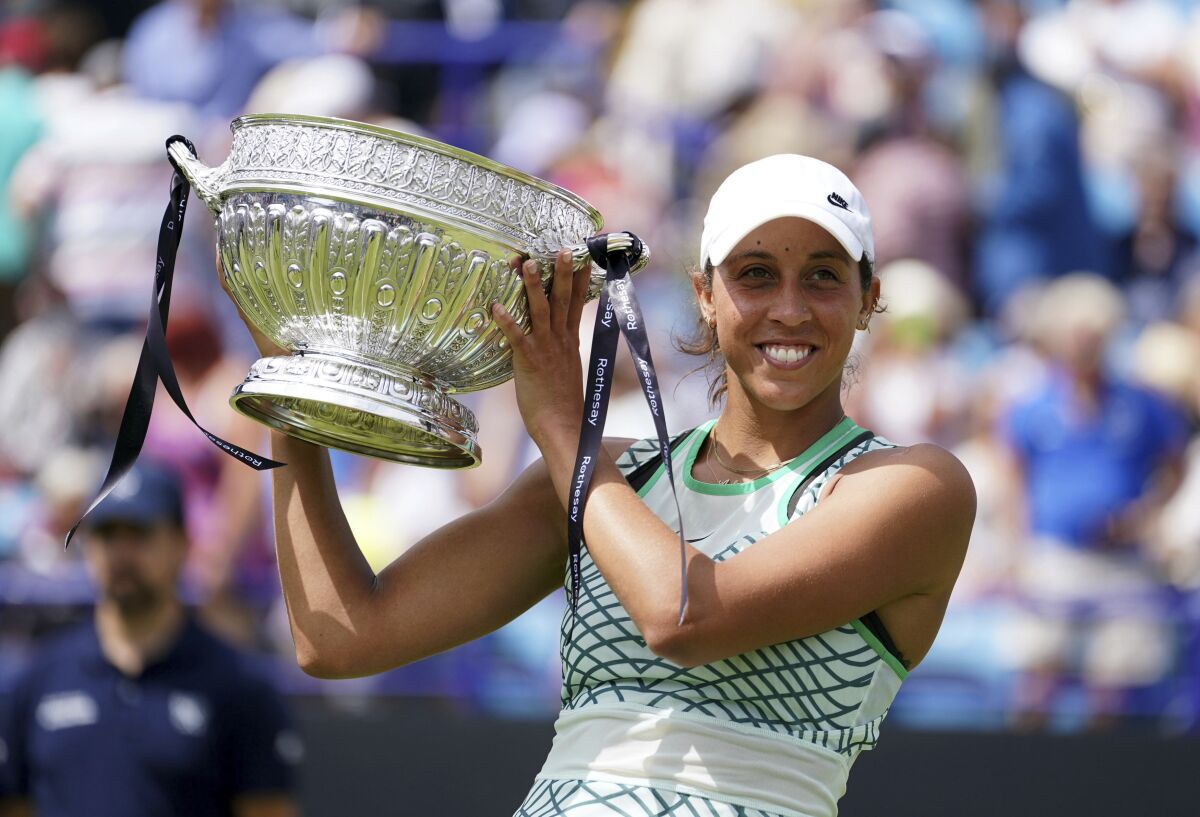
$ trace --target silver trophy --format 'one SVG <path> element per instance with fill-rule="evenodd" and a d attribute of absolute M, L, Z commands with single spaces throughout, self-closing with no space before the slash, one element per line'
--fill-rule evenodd
<path fill-rule="evenodd" d="M 529 323 L 522 279 L 509 268 L 512 257 L 524 254 L 540 261 L 547 286 L 555 254 L 569 248 L 577 267 L 591 264 L 585 241 L 603 226 L 600 214 L 580 198 L 556 186 L 477 155 L 435 141 L 351 121 L 296 115 L 251 115 L 234 120 L 231 155 L 218 168 L 205 167 L 178 141 L 169 146 L 170 156 L 215 217 L 219 258 L 228 290 L 249 320 L 267 337 L 293 354 L 259 359 L 231 396 L 231 406 L 245 415 L 306 441 L 380 458 L 438 468 L 471 468 L 481 461 L 476 417 L 450 395 L 496 386 L 512 377 L 511 353 L 489 307 L 500 301 L 524 327 Z M 608 250 L 628 249 L 634 239 L 618 232 L 608 237 Z M 599 293 L 604 273 L 593 269 L 590 298 Z M 643 251 L 636 268 L 645 265 L 649 252 Z"/>

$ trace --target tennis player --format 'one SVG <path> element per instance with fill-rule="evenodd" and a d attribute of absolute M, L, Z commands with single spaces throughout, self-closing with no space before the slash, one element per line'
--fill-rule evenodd
<path fill-rule="evenodd" d="M 869 214 L 859 191 L 834 167 L 806 156 L 778 155 L 746 165 L 729 176 L 711 199 L 692 282 L 708 351 L 724 363 L 720 417 L 688 433 L 671 451 L 688 545 L 686 617 L 679 623 L 679 522 L 655 441 L 606 440 L 586 507 L 581 589 L 574 626 L 563 628 L 563 704 L 552 749 L 517 817 L 644 815 L 824 817 L 835 814 L 854 758 L 875 744 L 883 718 L 903 679 L 933 643 L 964 556 L 976 506 L 973 486 L 962 464 L 935 445 L 899 447 L 853 424 L 842 409 L 843 373 L 856 331 L 866 330 L 879 301 Z M 556 260 L 550 297 L 543 293 L 535 263 L 523 263 L 532 327 L 525 333 L 499 305 L 492 311 L 512 346 L 519 413 L 543 456 L 492 503 L 443 526 L 375 575 L 359 551 L 340 506 L 325 450 L 272 432 L 273 456 L 292 465 L 273 472 L 278 558 L 298 661 L 309 674 L 325 677 L 361 676 L 414 661 L 494 631 L 564 584 L 567 556 L 565 514 L 579 439 L 583 394 L 578 336 L 589 272 L 574 272 L 565 254 Z M 280 353 L 259 335 L 263 354 Z"/>

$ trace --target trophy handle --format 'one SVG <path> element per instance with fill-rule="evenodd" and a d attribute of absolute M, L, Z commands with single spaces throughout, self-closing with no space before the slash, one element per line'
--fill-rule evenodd
<path fill-rule="evenodd" d="M 615 232 L 607 234 L 607 251 L 613 252 L 631 249 L 635 238 L 629 232 Z M 591 263 L 591 257 L 586 241 L 566 248 L 571 252 L 574 268 L 579 269 Z M 643 241 L 641 254 L 635 263 L 630 269 L 630 274 L 638 272 L 646 266 L 650 258 L 650 249 Z M 599 287 L 603 285 L 606 271 L 593 264 L 591 273 L 592 279 L 592 288 L 598 292 Z"/>
<path fill-rule="evenodd" d="M 197 195 L 214 214 L 220 211 L 220 195 L 227 169 L 228 161 L 215 168 L 208 167 L 191 154 L 182 141 L 176 141 L 168 145 L 167 150 L 173 164 L 188 181 Z"/>

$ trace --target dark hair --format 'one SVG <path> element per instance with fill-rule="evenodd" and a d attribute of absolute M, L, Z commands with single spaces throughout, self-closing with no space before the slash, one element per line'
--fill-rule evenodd
<path fill-rule="evenodd" d="M 727 378 L 715 326 L 705 321 L 702 315 L 697 314 L 695 330 L 690 337 L 675 336 L 674 341 L 675 348 L 686 354 L 704 357 L 705 362 L 688 373 L 709 370 L 709 402 L 715 407 L 728 388 Z M 689 270 L 689 276 L 695 280 L 699 280 L 704 291 L 711 293 L 715 269 L 711 262 L 706 261 L 703 268 L 694 267 Z M 874 276 L 874 263 L 865 253 L 858 262 L 861 290 L 867 291 Z M 883 312 L 885 308 L 878 300 L 873 307 L 874 312 Z"/>

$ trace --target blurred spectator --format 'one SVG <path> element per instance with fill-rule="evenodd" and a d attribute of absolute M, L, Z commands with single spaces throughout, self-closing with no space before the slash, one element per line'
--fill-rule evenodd
<path fill-rule="evenodd" d="M 1029 64 L 1018 57 L 1017 45 L 1023 31 L 1019 4 L 1013 0 L 990 0 L 982 5 L 989 40 L 991 81 L 995 96 L 998 165 L 982 210 L 982 223 L 975 255 L 975 290 L 987 314 L 997 315 L 1017 289 L 1081 269 L 1109 273 L 1111 253 L 1092 217 L 1085 190 L 1077 118 L 1070 98 L 1031 74 Z"/>
<path fill-rule="evenodd" d="M 358 119 L 365 119 L 373 108 L 375 90 L 373 77 L 368 66 L 359 59 L 345 55 L 323 55 L 317 57 L 288 60 L 273 67 L 256 83 L 245 106 L 245 113 L 290 113 Z"/>
<path fill-rule="evenodd" d="M 1048 6 L 1031 23 L 1027 33 L 1030 37 L 1028 55 L 1046 67 L 1046 79 L 1061 87 L 1077 88 L 1094 78 L 1093 72 L 1104 72 L 1117 79 L 1128 79 L 1149 84 L 1157 84 L 1170 63 L 1174 61 L 1183 42 L 1185 20 L 1179 4 L 1164 0 L 1068 0 L 1057 7 Z"/>
<path fill-rule="evenodd" d="M 147 101 L 131 94 L 127 87 L 111 84 L 118 75 L 114 64 L 120 51 L 106 44 L 79 57 L 72 69 L 39 77 L 38 92 L 46 124 L 44 137 L 24 155 L 14 174 L 14 196 L 20 212 L 40 224 L 37 268 L 65 298 L 74 316 L 91 326 L 117 332 L 138 327 L 145 319 L 151 284 L 149 274 L 155 267 L 157 234 L 172 168 L 165 158 L 164 140 L 173 133 L 194 133 L 196 125 L 190 110 L 181 105 Z M 184 244 L 179 262 L 181 276 L 195 270 L 197 263 Z"/>
<path fill-rule="evenodd" d="M 284 817 L 295 813 L 291 791 L 300 745 L 277 693 L 241 657 L 200 627 L 181 605 L 177 582 L 187 551 L 181 494 L 171 474 L 146 462 L 133 469 L 87 520 L 83 550 L 98 593 L 94 620 L 43 648 L 5 700 L 0 722 L 0 805 L 31 805 L 38 814 L 143 815 L 237 815 L 241 817 Z"/>
<path fill-rule="evenodd" d="M 691 171 L 709 138 L 708 124 L 736 109 L 741 101 L 754 95 L 772 54 L 786 42 L 796 20 L 795 8 L 780 0 L 646 0 L 632 5 L 617 47 L 604 96 L 601 139 L 606 151 L 639 186 L 653 189 L 658 196 L 675 194 L 675 167 L 688 170 L 680 186 L 693 184 Z M 712 176 L 712 188 L 723 175 L 710 159 L 699 183 Z M 731 157 L 718 151 L 717 162 L 729 161 Z"/>
<path fill-rule="evenodd" d="M 36 574 L 56 579 L 74 573 L 79 561 L 79 550 L 62 547 L 66 532 L 73 526 L 98 481 L 103 463 L 99 453 L 76 447 L 63 447 L 53 451 L 39 467 L 32 481 L 36 498 L 24 511 L 18 542 L 20 562 L 23 568 Z"/>
<path fill-rule="evenodd" d="M 441 93 L 453 71 L 449 65 L 411 59 L 405 48 L 394 44 L 391 40 L 395 24 L 412 23 L 435 26 L 446 23 L 447 9 L 444 0 L 364 0 L 348 4 L 352 8 L 364 8 L 370 10 L 360 19 L 348 14 L 349 25 L 345 26 L 362 44 L 349 46 L 344 50 L 371 60 L 372 69 L 381 87 L 381 94 L 388 98 L 388 107 L 392 114 L 417 123 L 426 129 L 441 116 L 444 100 Z M 467 39 L 461 47 L 466 50 L 474 44 Z"/>
<path fill-rule="evenodd" d="M 10 334 L 0 348 L 0 381 L 6 385 L 0 392 L 0 461 L 27 477 L 32 475 L 53 451 L 69 441 L 76 430 L 78 407 L 72 405 L 71 394 L 64 394 L 63 385 L 76 377 L 79 349 L 86 348 L 85 335 L 70 312 L 60 307 L 38 315 L 31 315 Z M 127 377 L 132 381 L 132 370 Z"/>
<path fill-rule="evenodd" d="M 877 239 L 877 264 L 906 258 L 917 259 L 928 263 L 965 293 L 969 291 L 966 256 L 971 218 L 969 190 L 961 159 L 943 144 L 928 138 L 905 137 L 884 139 L 872 145 L 860 157 L 855 167 L 854 179 L 869 201 Z"/>
<path fill-rule="evenodd" d="M 1001 370 L 997 367 L 988 377 L 976 377 L 965 416 L 968 425 L 961 440 L 953 446 L 953 452 L 968 470 L 976 487 L 977 513 L 966 558 L 953 592 L 951 604 L 960 607 L 1009 594 L 1019 565 L 1022 536 L 1027 532 L 1021 529 L 1021 484 L 1018 476 L 1012 472 L 1013 462 L 997 429 L 998 414 L 1002 411 L 1002 398 L 996 381 Z"/>
<path fill-rule="evenodd" d="M 14 213 L 10 203 L 10 178 L 19 158 L 37 138 L 40 126 L 35 111 L 33 86 L 29 76 L 22 68 L 6 63 L 4 56 L 0 54 L 0 340 L 10 331 L 16 320 L 14 301 L 16 286 L 25 275 L 32 241 L 32 225 Z"/>
<path fill-rule="evenodd" d="M 1136 163 L 1137 201 L 1136 220 L 1131 230 L 1121 237 L 1117 246 L 1118 280 L 1126 295 L 1132 318 L 1141 323 L 1173 318 L 1182 287 L 1188 278 L 1200 275 L 1200 258 L 1197 254 L 1198 242 L 1196 233 L 1184 223 L 1178 211 L 1175 163 L 1173 154 L 1169 149 L 1146 154 Z"/>
<path fill-rule="evenodd" d="M 14 205 L 14 194 L 21 182 L 13 177 L 18 161 L 40 136 L 45 120 L 52 116 L 63 78 L 71 75 L 83 54 L 99 37 L 100 24 L 96 13 L 81 4 L 55 3 L 43 8 L 38 15 L 19 16 L 0 22 L 0 339 L 10 330 L 17 319 L 15 302 L 17 287 L 27 274 L 34 246 L 36 222 L 23 208 Z"/>
<path fill-rule="evenodd" d="M 89 5 L 79 2 L 47 3 L 36 16 L 31 34 L 36 44 L 31 66 L 35 72 L 35 111 L 49 129 L 55 126 L 57 117 L 86 96 L 90 83 L 79 69 L 87 52 L 101 40 L 103 28 L 99 13 Z"/>
<path fill-rule="evenodd" d="M 1189 19 L 1182 28 L 1180 45 L 1175 64 L 1176 93 L 1178 94 L 1180 110 L 1179 115 L 1178 131 L 1190 151 L 1194 151 L 1200 144 L 1200 46 L 1200 10 L 1193 9 Z"/>
<path fill-rule="evenodd" d="M 424 135 L 424 129 L 413 121 L 396 116 L 382 105 L 382 91 L 369 65 L 360 58 L 344 54 L 327 54 L 311 58 L 286 60 L 268 71 L 256 85 L 244 108 L 244 113 L 286 113 L 343 118 L 365 122 L 417 135 Z"/>
<path fill-rule="evenodd" d="M 679 185 L 701 211 L 692 217 L 696 222 L 701 218 L 703 205 L 721 181 L 735 168 L 768 155 L 791 152 L 815 156 L 840 166 L 850 166 L 857 137 L 855 117 L 863 115 L 853 104 L 866 102 L 871 117 L 883 104 L 874 92 L 884 83 L 877 56 L 859 30 L 848 25 L 861 15 L 860 3 L 818 3 L 805 15 L 781 15 L 771 23 L 780 28 L 766 52 L 753 63 L 754 80 L 723 99 L 720 107 L 706 118 L 688 117 L 683 123 L 692 143 L 681 146 L 689 152 L 677 157 L 680 175 Z M 690 236 L 696 231 L 689 226 L 681 231 Z M 839 69 L 843 66 L 854 66 L 844 74 Z"/>
<path fill-rule="evenodd" d="M 1192 595 L 1200 593 L 1200 441 L 1193 439 L 1189 445 L 1185 459 L 1184 476 L 1176 493 L 1164 507 L 1156 533 L 1156 542 L 1165 570 L 1166 575 L 1173 585 Z"/>
<path fill-rule="evenodd" d="M 931 41 L 914 19 L 899 11 L 880 11 L 865 17 L 862 27 L 880 58 L 881 85 L 888 89 L 888 104 L 864 130 L 863 145 L 852 174 L 870 205 L 876 244 L 876 265 L 905 258 L 923 260 L 967 292 L 966 267 L 967 231 L 971 223 L 968 182 L 961 158 L 950 147 L 947 134 L 941 133 L 930 115 L 928 95 L 937 60 Z"/>
<path fill-rule="evenodd" d="M 0 420 L 0 490 L 23 501 L 8 507 L 5 528 L 10 539 L 2 549 L 27 568 L 42 574 L 53 573 L 65 562 L 73 562 L 76 552 L 63 552 L 62 537 L 73 523 L 80 506 L 99 479 L 101 448 L 108 455 L 129 389 L 140 348 L 140 339 L 118 338 L 104 342 L 81 326 L 41 276 L 34 276 L 22 287 L 22 313 L 25 318 L 0 347 Z M 29 495 L 18 488 L 22 483 L 38 488 Z"/>
<path fill-rule="evenodd" d="M 743 94 L 758 81 L 763 59 L 789 30 L 794 11 L 779 0 L 646 0 L 633 5 L 608 85 L 608 107 L 627 122 L 652 121 L 683 117 L 708 117 L 723 110 L 731 99 Z"/>
<path fill-rule="evenodd" d="M 164 0 L 138 17 L 128 35 L 124 59 L 125 79 L 137 93 L 147 99 L 186 103 L 207 120 L 227 120 L 240 113 L 257 82 L 269 69 L 283 60 L 316 56 L 329 50 L 318 29 L 309 21 L 290 15 L 275 7 L 218 0 Z M 188 54 L 187 59 L 178 59 L 179 54 Z"/>
<path fill-rule="evenodd" d="M 1189 329 L 1174 322 L 1162 321 L 1145 326 L 1139 334 L 1130 351 L 1130 366 L 1132 379 L 1144 386 L 1161 394 L 1181 408 L 1188 418 L 1189 426 L 1194 428 L 1198 418 L 1195 400 L 1200 386 L 1200 336 Z"/>
<path fill-rule="evenodd" d="M 922 261 L 902 260 L 880 267 L 881 299 L 888 309 L 873 322 L 869 353 L 865 357 L 862 381 L 850 401 L 860 409 L 865 425 L 902 446 L 927 441 L 950 445 L 962 438 L 970 383 L 967 372 L 948 346 L 948 340 L 956 334 L 967 317 L 968 305 L 964 296 L 936 269 Z"/>
<path fill-rule="evenodd" d="M 546 91 L 525 98 L 517 103 L 507 116 L 491 154 L 497 160 L 534 175 L 545 175 L 554 164 L 574 149 L 583 137 L 592 120 L 591 113 L 580 99 L 566 93 Z"/>
<path fill-rule="evenodd" d="M 1037 305 L 1038 338 L 1051 366 L 1051 378 L 1037 393 L 1013 407 L 1003 424 L 1023 482 L 1030 551 L 1023 557 L 1021 587 L 1029 618 L 1018 634 L 1019 660 L 1025 672 L 1018 699 L 1018 716 L 1025 725 L 1041 724 L 1062 680 L 1079 674 L 1089 695 L 1089 718 L 1098 726 L 1110 721 L 1128 690 L 1158 682 L 1169 668 L 1172 648 L 1157 568 L 1147 553 L 1149 525 L 1178 484 L 1178 467 L 1187 433 L 1183 413 L 1160 396 L 1110 375 L 1103 364 L 1106 345 L 1120 324 L 1124 311 L 1118 290 L 1096 275 L 1073 273 L 1048 286 Z"/>
<path fill-rule="evenodd" d="M 1167 396 L 1186 409 L 1192 428 L 1196 428 L 1200 417 L 1200 336 L 1193 330 L 1175 323 L 1161 322 L 1146 327 L 1139 335 L 1132 349 L 1131 360 L 1133 374 L 1141 383 Z M 1167 578 L 1176 586 L 1191 591 L 1200 591 L 1200 445 L 1194 437 L 1184 457 L 1183 472 L 1179 488 L 1166 503 L 1152 530 L 1152 540 L 1164 565 Z"/>

